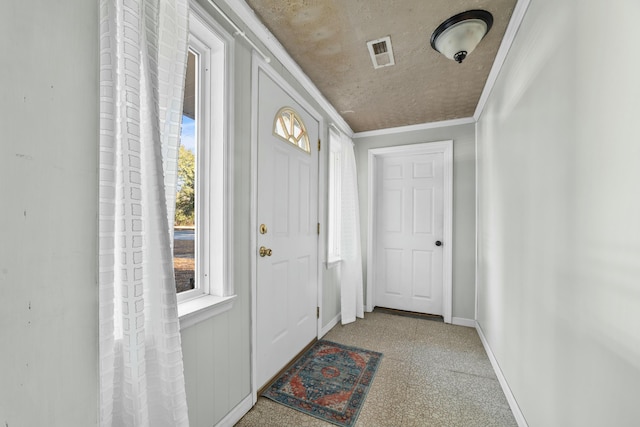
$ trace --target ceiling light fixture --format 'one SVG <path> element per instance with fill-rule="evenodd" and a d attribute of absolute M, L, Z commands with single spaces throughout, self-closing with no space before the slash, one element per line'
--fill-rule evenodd
<path fill-rule="evenodd" d="M 493 23 L 493 16 L 489 12 L 482 10 L 470 10 L 453 16 L 445 21 L 436 28 L 431 37 L 430 42 L 433 49 L 441 53 L 446 57 L 461 63 L 476 47 L 483 38 L 489 31 Z"/>

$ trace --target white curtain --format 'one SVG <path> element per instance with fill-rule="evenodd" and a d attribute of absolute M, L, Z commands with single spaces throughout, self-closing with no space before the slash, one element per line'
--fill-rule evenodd
<path fill-rule="evenodd" d="M 100 426 L 188 426 L 182 355 L 172 259 L 172 239 L 177 160 L 188 37 L 187 0 L 100 0 L 100 79 L 99 282 Z"/>
<path fill-rule="evenodd" d="M 363 295 L 363 285 L 360 228 L 359 206 L 356 165 L 353 141 L 343 133 L 341 139 L 342 151 L 341 214 L 341 255 L 342 261 L 340 265 L 341 301 L 341 324 L 353 323 L 357 317 L 364 318 Z"/>

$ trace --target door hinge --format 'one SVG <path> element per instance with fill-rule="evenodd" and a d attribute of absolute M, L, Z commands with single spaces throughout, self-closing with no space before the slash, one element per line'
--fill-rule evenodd
<path fill-rule="evenodd" d="M 317 234 L 320 235 L 320 223 L 317 223 Z"/>
<path fill-rule="evenodd" d="M 322 150 L 321 149 L 321 141 L 322 140 L 318 139 L 318 151 Z"/>
<path fill-rule="evenodd" d="M 319 320 L 320 316 L 320 307 L 317 307 L 317 317 Z"/>

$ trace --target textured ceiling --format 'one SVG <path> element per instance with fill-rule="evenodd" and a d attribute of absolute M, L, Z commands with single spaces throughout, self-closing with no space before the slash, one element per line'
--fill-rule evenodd
<path fill-rule="evenodd" d="M 245 0 L 252 9 L 355 132 L 365 131 L 469 117 L 473 115 L 513 10 L 517 0 Z M 476 49 L 460 64 L 446 58 L 432 49 L 429 43 L 430 36 L 437 26 L 452 15 L 471 9 L 483 9 L 493 13 L 494 20 L 493 27 Z M 396 65 L 374 69 L 365 42 L 390 35 Z"/>

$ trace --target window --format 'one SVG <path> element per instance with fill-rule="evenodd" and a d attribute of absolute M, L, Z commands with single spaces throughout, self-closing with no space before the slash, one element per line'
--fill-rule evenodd
<path fill-rule="evenodd" d="M 201 58 L 198 52 L 189 49 L 186 72 L 182 124 L 179 150 L 174 233 L 174 268 L 177 294 L 192 295 L 200 292 L 202 285 L 200 280 L 196 281 L 196 237 L 201 235 L 198 225 L 199 215 L 196 210 L 196 195 L 200 186 L 196 174 L 200 171 L 197 160 L 203 148 L 200 133 L 196 133 L 200 119 L 196 114 L 196 95 L 199 89 L 198 66 Z"/>
<path fill-rule="evenodd" d="M 288 107 L 283 107 L 276 115 L 274 119 L 274 126 L 273 133 L 277 136 L 310 154 L 310 144 L 307 132 L 303 122 L 299 115 L 292 109 Z"/>
<path fill-rule="evenodd" d="M 342 187 L 342 145 L 339 134 L 330 128 L 329 137 L 329 156 L 328 217 L 328 228 L 327 259 L 328 265 L 341 261 L 341 212 L 342 206 L 341 201 Z"/>
<path fill-rule="evenodd" d="M 228 127 L 230 111 L 228 107 L 229 87 L 227 77 L 230 73 L 228 60 L 232 38 L 212 22 L 207 22 L 197 13 L 191 10 L 189 20 L 189 48 L 186 74 L 181 138 L 179 150 L 174 241 L 174 266 L 181 327 L 187 326 L 231 307 L 233 291 L 230 265 L 232 252 L 230 231 L 232 227 L 231 177 L 229 163 L 230 152 Z"/>

